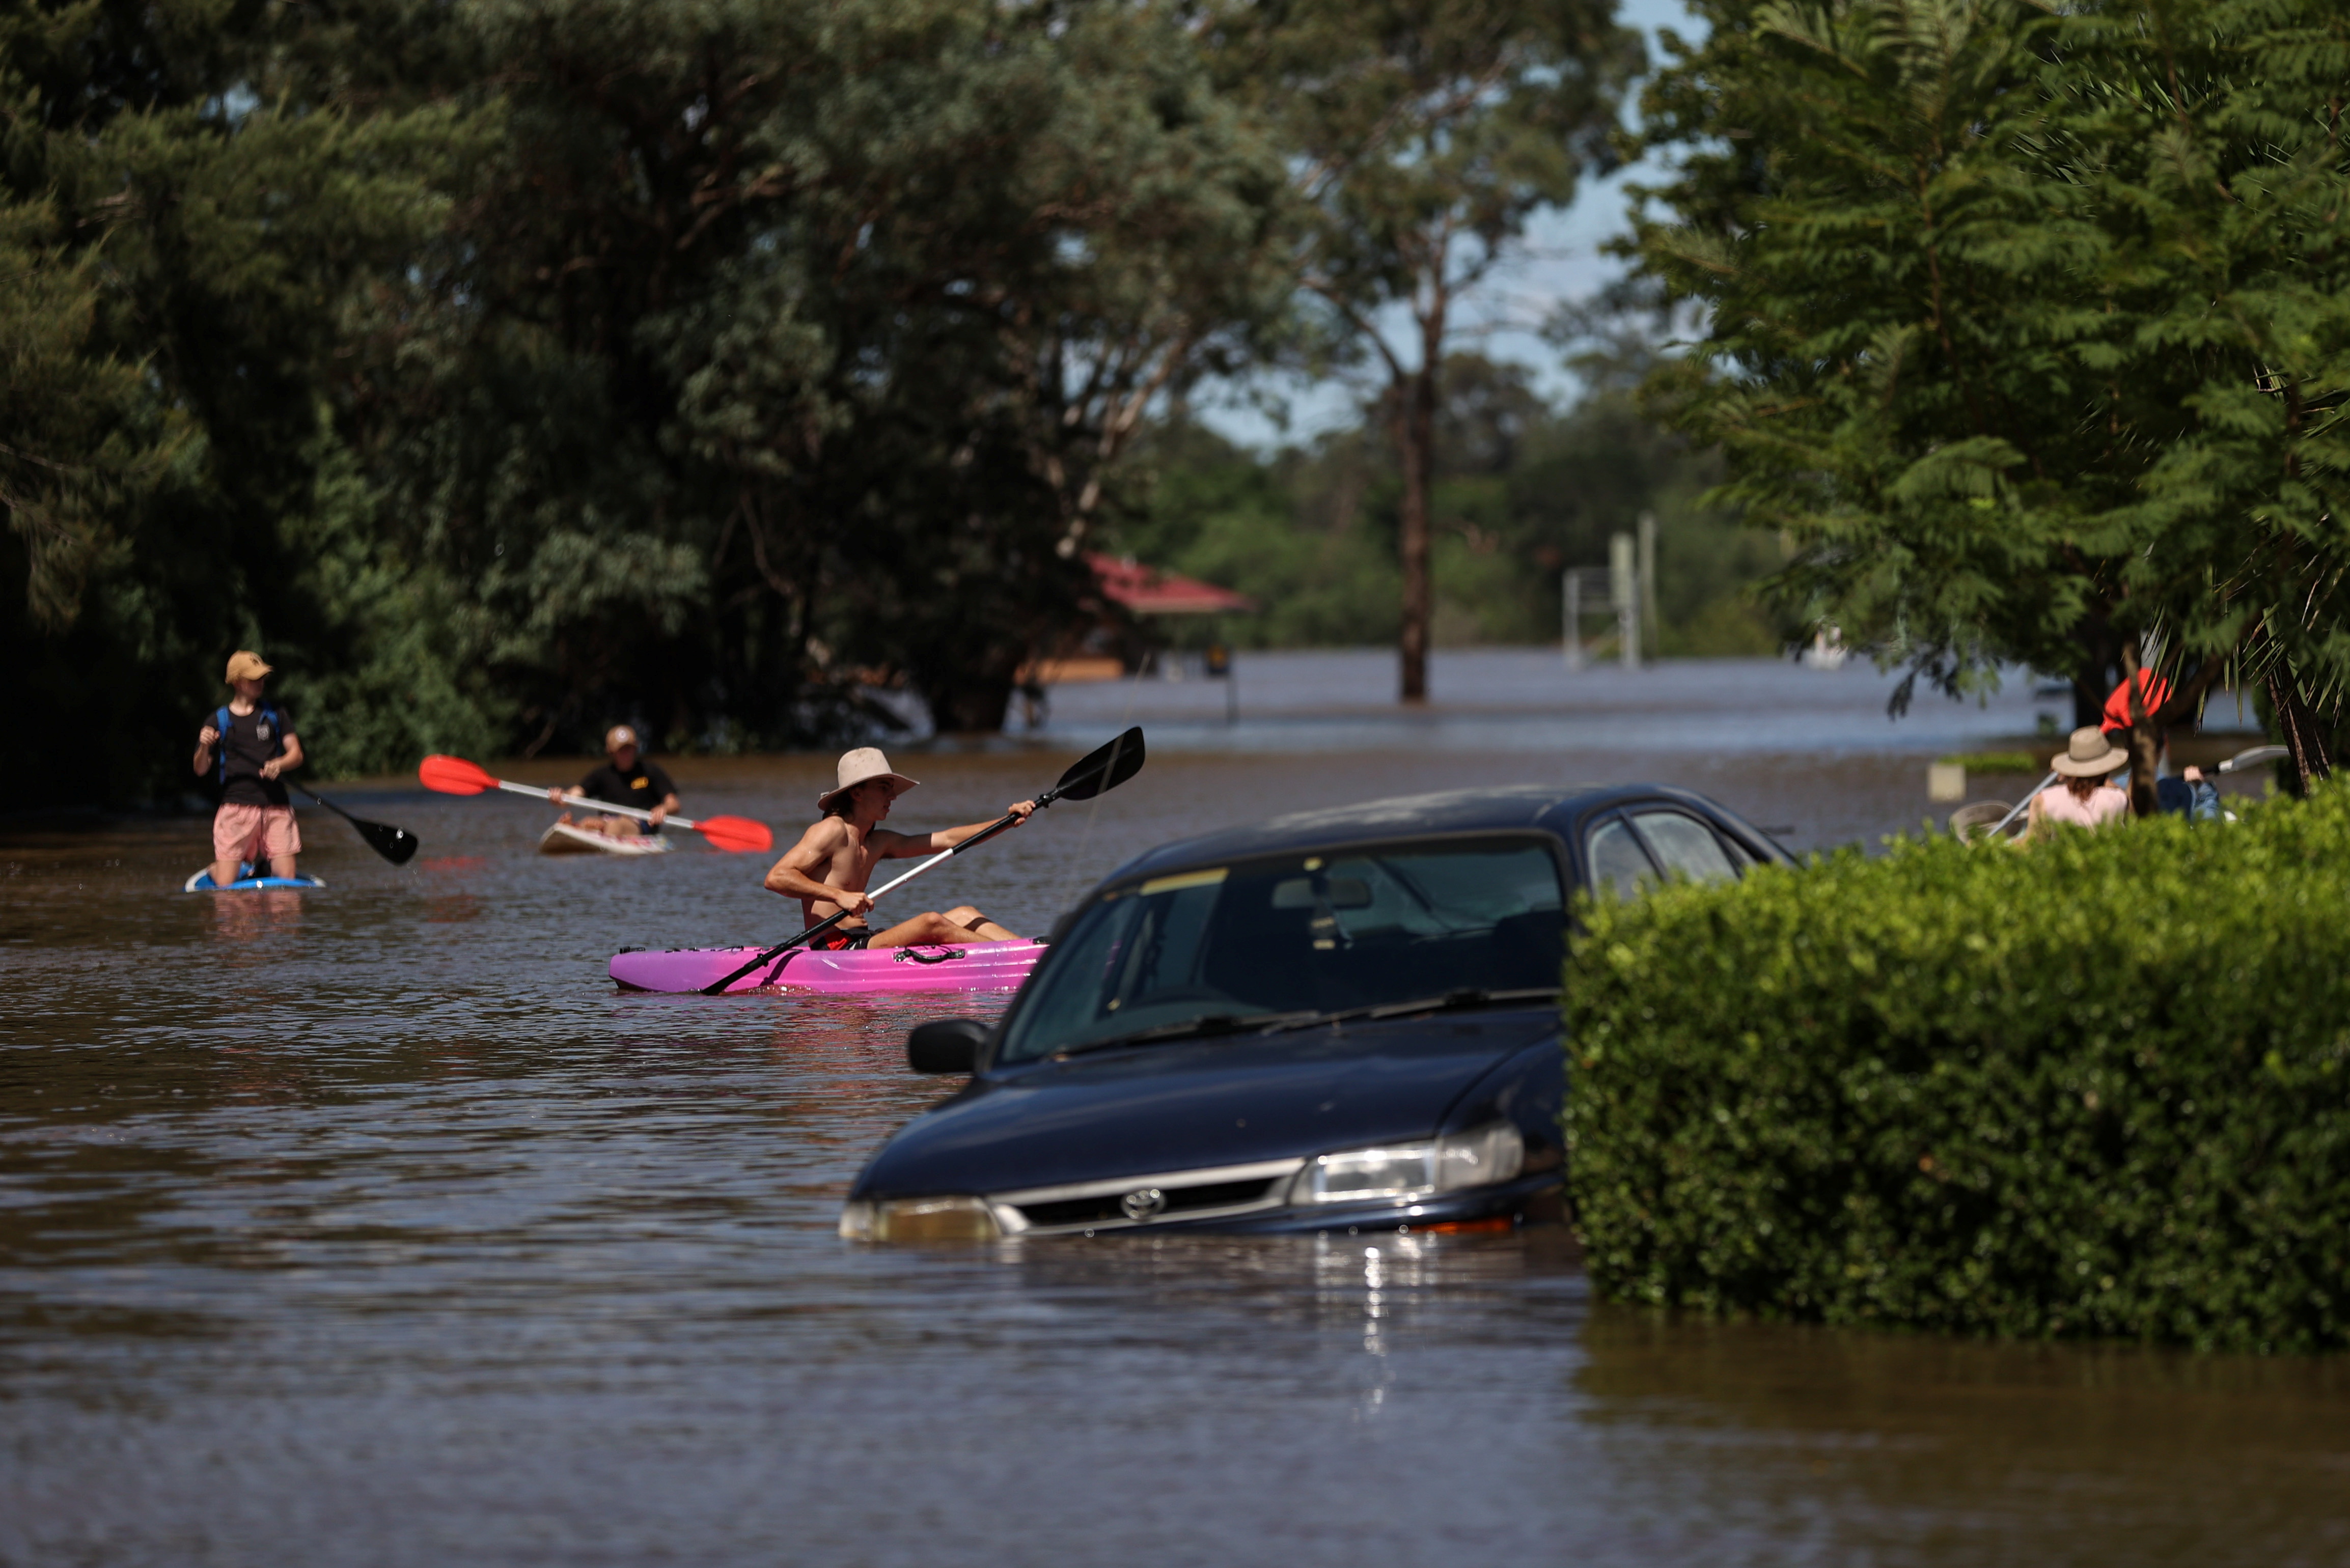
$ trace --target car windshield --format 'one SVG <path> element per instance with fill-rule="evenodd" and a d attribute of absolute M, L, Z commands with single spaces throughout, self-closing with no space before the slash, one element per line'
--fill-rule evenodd
<path fill-rule="evenodd" d="M 1518 837 L 1424 841 L 1257 858 L 1156 877 L 1109 890 L 1081 914 L 1057 945 L 1010 1023 L 998 1060 L 1016 1061 L 1197 1022 L 1340 1012 L 1461 992 L 1557 987 L 1563 957 L 1564 928 L 1559 868 L 1547 842 Z"/>

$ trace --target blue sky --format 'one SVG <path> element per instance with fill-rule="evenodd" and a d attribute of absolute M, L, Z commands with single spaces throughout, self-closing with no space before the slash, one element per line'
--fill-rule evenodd
<path fill-rule="evenodd" d="M 1533 330 L 1561 300 L 1589 296 L 1620 273 L 1621 264 L 1601 254 L 1599 247 L 1625 226 L 1625 183 L 1654 182 L 1658 169 L 1646 161 L 1604 180 L 1586 181 L 1573 204 L 1538 217 L 1516 259 L 1464 304 L 1455 348 L 1475 348 L 1494 358 L 1523 363 L 1536 370 L 1538 386 L 1555 399 L 1569 399 L 1576 389 L 1554 351 Z M 1193 410 L 1206 423 L 1243 444 L 1263 448 L 1307 440 L 1324 431 L 1352 422 L 1367 382 L 1336 380 L 1308 383 L 1292 376 L 1260 379 L 1244 389 L 1279 399 L 1287 405 L 1288 427 L 1285 431 L 1263 411 L 1204 388 L 1196 398 Z M 1653 39 L 1659 27 L 1672 26 L 1684 36 L 1702 36 L 1703 25 L 1690 17 L 1679 0 L 1620 0 L 1618 16 L 1649 35 L 1651 63 L 1659 57 Z M 1391 329 L 1409 317 L 1399 308 L 1384 324 Z"/>

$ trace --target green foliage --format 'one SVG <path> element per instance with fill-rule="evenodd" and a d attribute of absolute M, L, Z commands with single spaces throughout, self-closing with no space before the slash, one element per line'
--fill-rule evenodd
<path fill-rule="evenodd" d="M 0 616 L 0 655 L 16 673 L 32 727 L 76 736 L 80 769 L 45 775 L 32 798 L 91 799 L 172 794 L 193 784 L 185 765 L 198 716 L 216 700 L 224 655 L 242 642 L 296 649 L 323 632 L 280 523 L 308 507 L 317 481 L 318 405 L 358 284 L 398 261 L 446 212 L 433 184 L 474 142 L 463 117 L 434 104 L 359 116 L 295 93 L 271 50 L 275 13 L 263 7 L 171 0 L 150 5 L 47 5 L 0 3 L 0 501 L 10 524 L 0 559 L 27 613 Z"/>
<path fill-rule="evenodd" d="M 1719 476 L 1718 464 L 1642 419 L 1621 394 L 1599 394 L 1562 414 L 1538 395 L 1523 368 L 1458 354 L 1447 359 L 1436 421 L 1434 632 L 1438 645 L 1555 642 L 1560 635 L 1560 569 L 1605 566 L 1610 534 L 1632 531 L 1644 510 L 1659 518 L 1660 651 L 1669 656 L 1775 653 L 1783 637 L 1747 599 L 1751 586 L 1782 563 L 1776 542 L 1699 506 L 1696 500 Z M 1359 425 L 1260 458 L 1193 424 L 1178 420 L 1152 431 L 1139 454 L 1154 483 L 1146 504 L 1120 517 L 1109 542 L 1139 558 L 1247 592 L 1261 605 L 1258 614 L 1167 628 L 1170 636 L 1275 647 L 1362 645 L 1390 639 L 1397 630 L 1399 466 L 1375 404 Z"/>
<path fill-rule="evenodd" d="M 1216 618 L 1216 626 L 1181 625 L 1163 628 L 1170 637 L 1206 639 L 1212 634 L 1243 647 L 1351 646 L 1386 641 L 1395 631 L 1397 576 L 1391 548 L 1354 513 L 1336 520 L 1311 504 L 1342 462 L 1329 444 L 1317 454 L 1294 453 L 1264 462 L 1199 426 L 1184 424 L 1152 431 L 1140 454 L 1156 472 L 1147 509 L 1118 523 L 1110 542 L 1149 562 L 1246 592 L 1259 603 L 1253 614 Z"/>
<path fill-rule="evenodd" d="M 187 743 L 229 649 L 254 645 L 276 663 L 323 770 L 405 768 L 428 746 L 497 751 L 587 744 L 613 719 L 633 718 L 668 747 L 803 742 L 876 721 L 854 693 L 871 676 L 906 680 L 948 728 L 994 728 L 1020 660 L 1080 616 L 1087 537 L 1119 502 L 1122 455 L 1154 396 L 1236 365 L 1284 300 L 1283 166 L 1254 124 L 1216 93 L 1179 16 L 1164 7 L 1001 7 L 977 0 L 429 5 L 391 0 L 282 6 L 175 0 L 142 6 L 0 1 L 1 561 L 32 613 L 0 618 L 0 651 L 26 680 L 39 726 L 89 738 L 97 775 L 46 782 L 66 798 L 166 796 L 188 786 Z"/>
<path fill-rule="evenodd" d="M 1960 766 L 1973 773 L 2002 773 L 2029 774 L 2037 771 L 2037 764 L 2032 753 L 2022 752 L 1991 752 L 1949 754 L 1936 759 L 1941 763 Z"/>
<path fill-rule="evenodd" d="M 1388 390 L 1385 410 L 1397 460 L 1401 696 L 1425 697 L 1425 656 L 1434 607 L 1431 560 L 1439 388 L 1460 302 L 1497 268 L 1537 211 L 1570 201 L 1586 168 L 1611 168 L 1619 96 L 1642 58 L 1638 35 L 1615 25 L 1613 0 L 1298 0 L 1284 5 L 1227 4 L 1204 7 L 1220 81 L 1269 123 L 1294 171 L 1298 280 L 1323 310 L 1325 336 L 1345 354 L 1376 357 Z M 1400 348 L 1380 329 L 1383 312 L 1409 316 Z"/>
<path fill-rule="evenodd" d="M 1761 527 L 1786 530 L 1801 552 L 1780 586 L 1794 615 L 1840 623 L 1848 639 L 1955 692 L 1980 688 L 2005 659 L 2071 674 L 2088 705 L 2114 682 L 2126 642 L 2160 632 L 2168 665 L 2277 680 L 2299 709 L 2333 707 L 2350 666 L 2341 599 L 2350 452 L 2340 421 L 2350 379 L 2350 150 L 2338 92 L 2350 63 L 2350 14 L 2327 0 L 2110 0 L 2058 9 L 2012 0 L 1700 0 L 1711 34 L 1655 78 L 1643 102 L 1649 144 L 1682 154 L 1636 237 L 1648 273 L 1711 322 L 1694 354 L 1659 369 L 1648 395 L 1684 431 L 1727 452 L 1731 477 L 1720 498 Z"/>
<path fill-rule="evenodd" d="M 2350 888 L 2350 790 L 2322 786 L 2312 800 L 2251 806 L 2234 826 L 2161 818 L 2014 851 L 1909 839 L 1876 860 L 1856 849 L 1724 887 L 1679 886 L 1590 909 L 1565 972 L 1572 1192 L 1595 1282 L 1613 1297 L 1665 1306 L 2002 1335 L 2126 1337 L 2216 1347 L 2309 1352 L 2350 1345 L 2350 931 L 2338 917 Z"/>

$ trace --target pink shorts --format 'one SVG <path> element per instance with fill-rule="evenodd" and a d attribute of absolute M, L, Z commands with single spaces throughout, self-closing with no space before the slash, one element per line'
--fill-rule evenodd
<path fill-rule="evenodd" d="M 218 807 L 213 826 L 213 857 L 216 861 L 250 862 L 265 857 L 274 862 L 300 854 L 301 843 L 293 808 L 224 802 Z"/>

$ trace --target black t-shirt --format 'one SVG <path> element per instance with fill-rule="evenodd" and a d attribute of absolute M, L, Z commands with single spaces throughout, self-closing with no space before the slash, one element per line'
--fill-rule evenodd
<path fill-rule="evenodd" d="M 290 805 L 287 788 L 281 781 L 261 777 L 261 765 L 283 753 L 285 742 L 296 734 L 293 717 L 282 703 L 257 704 L 252 713 L 241 716 L 229 711 L 227 726 L 216 743 L 215 777 L 223 777 L 222 803 L 281 806 Z M 206 726 L 218 722 L 217 713 L 206 717 Z M 269 720 L 274 708 L 276 722 Z"/>
<path fill-rule="evenodd" d="M 589 800 L 627 805 L 649 811 L 660 805 L 666 797 L 676 793 L 673 783 L 659 764 L 640 757 L 631 769 L 624 773 L 608 761 L 587 776 L 579 785 Z M 645 832 L 660 831 L 648 823 Z"/>

